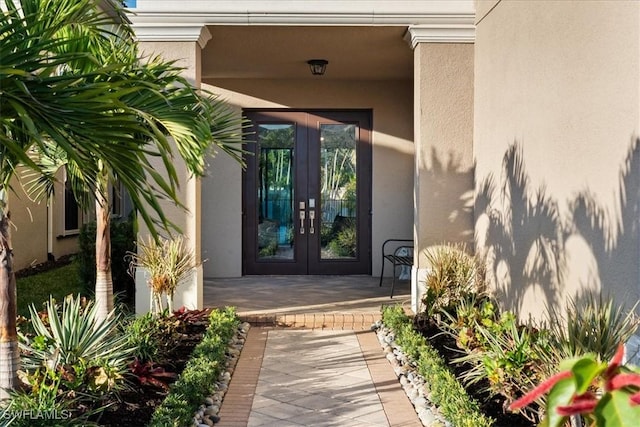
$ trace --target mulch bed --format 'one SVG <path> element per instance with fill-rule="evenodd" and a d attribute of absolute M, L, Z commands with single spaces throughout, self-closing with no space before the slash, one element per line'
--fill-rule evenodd
<path fill-rule="evenodd" d="M 56 268 L 64 266 L 69 264 L 74 260 L 75 255 L 65 255 L 67 256 L 62 256 L 55 259 L 51 259 L 45 262 L 34 265 L 20 270 L 15 272 L 16 278 L 26 277 L 42 273 L 50 270 Z"/>
<path fill-rule="evenodd" d="M 106 403 L 111 406 L 90 420 L 97 422 L 102 426 L 109 427 L 138 426 L 147 425 L 151 419 L 156 407 L 161 404 L 167 395 L 167 391 L 151 386 L 141 386 L 131 381 L 129 381 L 130 390 L 123 391 Z M 178 346 L 173 349 L 166 357 L 166 363 L 161 365 L 166 371 L 178 374 L 182 373 L 191 354 L 196 345 L 201 341 L 206 328 L 206 324 L 196 324 L 186 323 L 184 334 Z"/>
<path fill-rule="evenodd" d="M 494 427 L 534 427 L 537 425 L 518 414 L 508 412 L 504 409 L 508 404 L 502 396 L 491 395 L 486 391 L 487 383 L 480 382 L 472 385 L 463 384 L 469 395 L 479 402 L 481 411 L 486 415 L 495 420 Z M 460 363 L 452 363 L 453 360 L 463 355 L 457 348 L 455 341 L 452 337 L 442 333 L 442 332 L 433 321 L 417 318 L 414 323 L 416 330 L 420 332 L 439 353 L 451 368 L 456 377 L 460 377 L 464 371 L 468 370 L 468 366 Z"/>
<path fill-rule="evenodd" d="M 108 400 L 99 402 L 99 406 L 109 406 L 104 410 L 89 419 L 105 427 L 116 427 L 146 425 L 148 424 L 155 410 L 166 398 L 168 391 L 150 385 L 140 386 L 134 378 L 129 378 L 127 382 L 126 389 L 113 396 Z M 182 373 L 191 354 L 196 346 L 200 342 L 207 327 L 207 322 L 183 322 L 180 331 L 182 335 L 178 344 L 165 357 L 165 362 L 157 365 L 165 369 L 165 371 L 175 373 L 177 378 Z M 15 273 L 17 278 L 30 276 L 48 271 L 71 263 L 75 255 L 68 255 L 23 269 Z M 166 381 L 169 386 L 174 380 Z"/>

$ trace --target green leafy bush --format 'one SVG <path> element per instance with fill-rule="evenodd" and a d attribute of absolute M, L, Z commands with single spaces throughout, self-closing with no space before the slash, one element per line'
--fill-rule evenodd
<path fill-rule="evenodd" d="M 475 294 L 470 294 L 465 298 L 460 300 L 453 310 L 443 311 L 438 327 L 446 333 L 452 336 L 456 341 L 458 348 L 466 351 L 470 351 L 481 345 L 484 340 L 483 334 L 478 330 L 477 325 L 494 325 L 500 321 L 500 315 L 498 311 L 497 304 L 486 295 L 482 296 Z"/>
<path fill-rule="evenodd" d="M 337 233 L 334 240 L 330 240 L 329 246 L 331 250 L 335 255 L 343 257 L 356 257 L 357 239 L 355 225 L 353 224 Z"/>
<path fill-rule="evenodd" d="M 477 402 L 471 399 L 435 349 L 428 344 L 427 340 L 414 330 L 411 320 L 404 312 L 400 306 L 383 308 L 383 322 L 394 331 L 396 342 L 400 345 L 407 356 L 417 362 L 419 372 L 425 379 L 430 389 L 430 397 L 434 404 L 438 406 L 445 418 L 457 427 L 487 427 L 492 426 L 494 421 L 481 413 Z"/>
<path fill-rule="evenodd" d="M 227 349 L 228 342 L 234 335 L 239 325 L 239 321 L 233 308 L 228 308 L 224 311 L 218 310 L 212 311 L 209 317 L 209 326 L 202 340 L 193 351 L 192 355 L 179 379 L 172 385 L 168 396 L 156 410 L 149 425 L 151 427 L 181 427 L 191 424 L 194 413 L 206 396 L 213 392 L 213 385 L 224 368 L 226 359 L 225 353 Z"/>
<path fill-rule="evenodd" d="M 127 253 L 135 251 L 136 237 L 133 221 L 129 220 L 119 220 L 113 219 L 110 223 L 111 249 L 111 263 L 114 292 L 127 305 L 132 306 L 135 299 L 135 280 L 128 274 L 129 265 Z M 95 286 L 96 276 L 95 242 L 96 238 L 96 222 L 91 222 L 82 226 L 79 237 L 79 251 L 77 258 L 79 265 L 79 278 L 86 288 L 86 293 L 93 294 Z"/>
<path fill-rule="evenodd" d="M 126 325 L 123 332 L 127 338 L 128 346 L 134 349 L 132 357 L 136 358 L 142 362 L 163 362 L 162 355 L 166 354 L 177 345 L 179 336 L 178 326 L 180 322 L 175 319 L 166 312 L 164 312 L 157 316 L 151 313 L 131 319 Z"/>
<path fill-rule="evenodd" d="M 79 411 L 77 403 L 79 399 L 73 391 L 65 390 L 63 386 L 63 376 L 60 372 L 44 368 L 25 378 L 35 385 L 27 390 L 17 390 L 12 392 L 9 400 L 3 403 L 2 408 L 5 412 L 2 419 L 9 423 L 1 425 L 9 425 L 17 427 L 57 427 L 80 426 L 91 426 L 96 425 L 87 420 L 90 415 L 104 409 L 100 408 L 90 411 Z M 13 419 L 8 419 L 13 414 Z"/>

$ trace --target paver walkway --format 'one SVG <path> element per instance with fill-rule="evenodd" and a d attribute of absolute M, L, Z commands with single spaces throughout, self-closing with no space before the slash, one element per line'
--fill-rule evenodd
<path fill-rule="evenodd" d="M 370 276 L 246 276 L 232 279 L 210 279 L 205 281 L 204 296 L 205 305 L 214 307 L 235 306 L 241 318 L 255 325 L 250 330 L 221 408 L 218 427 L 359 426 L 422 427 L 421 423 L 382 351 L 374 332 L 369 331 L 371 324 L 380 317 L 380 307 L 384 304 L 408 304 L 410 295 L 408 282 L 400 283 L 393 298 L 389 298 L 390 277 L 382 287 L 378 287 L 378 278 Z"/>
<path fill-rule="evenodd" d="M 417 427 L 421 425 L 410 402 L 402 390 L 388 362 L 383 355 L 374 333 L 369 331 L 252 328 L 235 371 L 220 412 L 220 427 L 296 426 L 393 427 Z"/>

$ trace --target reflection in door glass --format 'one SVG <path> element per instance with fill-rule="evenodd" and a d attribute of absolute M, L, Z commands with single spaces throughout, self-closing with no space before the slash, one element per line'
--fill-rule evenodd
<path fill-rule="evenodd" d="M 320 129 L 321 210 L 322 223 L 321 228 L 321 259 L 334 259 L 355 258 L 357 254 L 357 228 L 356 213 L 357 202 L 356 159 L 356 126 L 352 124 L 321 124 Z"/>
<path fill-rule="evenodd" d="M 258 131 L 259 155 L 258 192 L 257 196 L 258 202 L 258 259 L 293 259 L 294 247 L 293 196 L 293 174 L 294 124 L 260 124 Z"/>

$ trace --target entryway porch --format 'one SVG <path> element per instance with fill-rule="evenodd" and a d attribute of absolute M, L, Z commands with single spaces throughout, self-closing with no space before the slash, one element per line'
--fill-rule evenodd
<path fill-rule="evenodd" d="M 391 283 L 391 277 L 385 277 L 382 286 L 378 285 L 380 277 L 364 275 L 294 275 L 292 276 L 246 276 L 239 278 L 213 278 L 204 280 L 204 307 L 234 306 L 241 318 L 254 324 L 281 325 L 320 329 L 368 329 L 372 323 L 380 318 L 381 305 L 398 304 L 410 305 L 410 281 L 397 281 L 393 298 L 389 298 Z"/>

